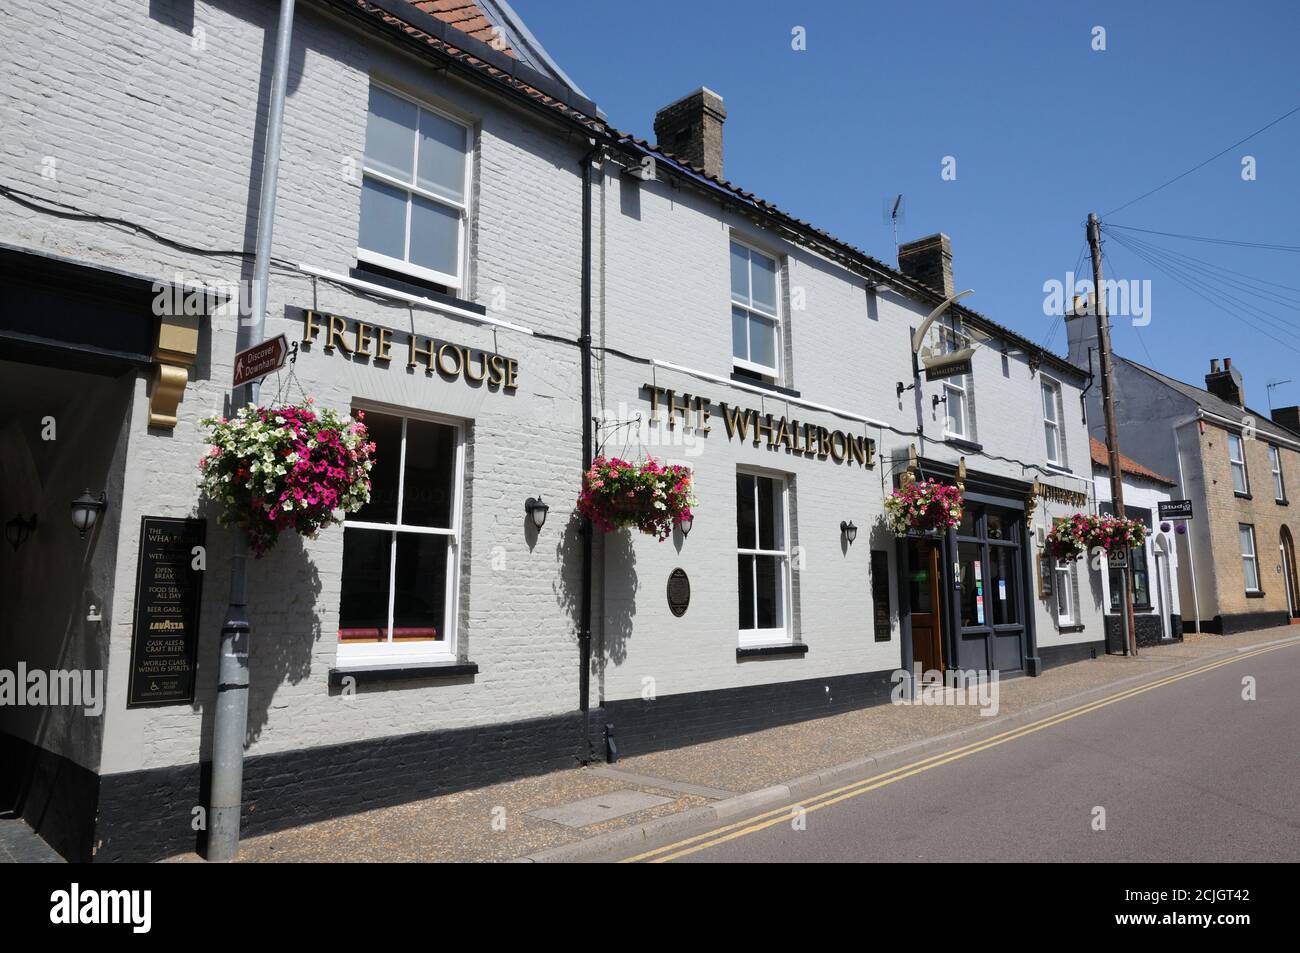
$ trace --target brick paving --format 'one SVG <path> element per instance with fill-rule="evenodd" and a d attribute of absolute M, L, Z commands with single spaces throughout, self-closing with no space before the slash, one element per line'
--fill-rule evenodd
<path fill-rule="evenodd" d="M 972 707 L 883 705 L 677 749 L 626 758 L 617 764 L 557 772 L 339 818 L 244 840 L 240 862 L 312 861 L 502 861 L 533 854 L 706 805 L 729 795 L 751 792 L 841 764 L 972 726 L 996 722 Z M 1137 658 L 1107 656 L 1054 668 L 1037 678 L 1011 678 L 1000 683 L 998 715 L 1008 715 L 1131 678 L 1154 676 L 1169 668 L 1249 646 L 1300 635 L 1294 628 L 1284 627 L 1229 636 L 1189 635 L 1184 642 L 1143 649 Z M 669 798 L 657 806 L 577 830 L 527 813 L 627 789 Z M 173 861 L 198 860 L 194 855 L 183 855 Z"/>
<path fill-rule="evenodd" d="M 62 858 L 51 848 L 24 822 L 18 819 L 0 819 L 0 863 L 63 863 Z"/>

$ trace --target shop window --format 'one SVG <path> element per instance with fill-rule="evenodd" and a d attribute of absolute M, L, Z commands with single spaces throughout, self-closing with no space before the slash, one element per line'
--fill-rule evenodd
<path fill-rule="evenodd" d="M 1077 622 L 1074 598 L 1074 560 L 1060 560 L 1055 563 L 1053 577 L 1056 603 L 1057 627 L 1064 627 L 1073 625 Z"/>
<path fill-rule="evenodd" d="M 1135 609 L 1151 609 L 1151 602 L 1149 564 L 1145 545 L 1130 549 L 1129 553 L 1130 567 L 1130 575 L 1133 589 L 1132 596 Z M 1109 587 L 1111 611 L 1119 613 L 1123 581 L 1121 570 L 1113 569 L 1109 571 Z"/>
<path fill-rule="evenodd" d="M 368 263 L 414 275 L 454 290 L 463 287 L 463 263 L 468 210 L 471 140 L 469 126 L 371 82 L 360 210 L 358 259 Z"/>
<path fill-rule="evenodd" d="M 462 449 L 460 427 L 425 419 L 366 412 L 366 422 L 376 446 L 370 503 L 345 520 L 340 608 L 339 657 L 350 661 L 385 661 L 397 656 L 446 657 L 453 656 L 460 499 L 459 495 Z"/>
<path fill-rule="evenodd" d="M 742 472 L 737 475 L 737 538 L 740 645 L 777 643 L 791 640 L 788 613 L 790 584 L 789 535 L 787 519 L 787 482 L 780 478 Z"/>
<path fill-rule="evenodd" d="M 1261 591 L 1255 542 L 1255 534 L 1253 525 L 1247 524 L 1239 524 L 1240 545 L 1246 591 L 1252 593 Z"/>
<path fill-rule="evenodd" d="M 1248 475 L 1243 440 L 1241 436 L 1236 434 L 1228 434 L 1228 443 L 1229 459 L 1234 491 L 1238 494 L 1245 495 L 1249 493 Z"/>
<path fill-rule="evenodd" d="M 776 383 L 780 380 L 781 333 L 780 296 L 777 259 L 733 240 L 730 246 L 730 265 L 733 359 L 735 368 L 743 374 Z"/>

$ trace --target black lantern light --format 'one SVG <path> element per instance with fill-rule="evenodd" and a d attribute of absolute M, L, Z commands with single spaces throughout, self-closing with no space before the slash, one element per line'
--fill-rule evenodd
<path fill-rule="evenodd" d="M 852 545 L 856 539 L 858 529 L 852 521 L 842 521 L 840 525 L 841 533 L 847 541 L 849 545 Z"/>
<path fill-rule="evenodd" d="M 17 514 L 5 524 L 5 538 L 15 551 L 22 545 L 37 527 L 37 516 L 34 514 L 28 518 L 24 518 L 21 514 Z"/>
<path fill-rule="evenodd" d="M 678 522 L 682 532 L 683 538 L 688 537 L 693 525 L 693 516 L 691 515 L 684 514 L 679 517 Z"/>
<path fill-rule="evenodd" d="M 543 502 L 540 496 L 536 498 L 529 498 L 525 504 L 526 513 L 530 515 L 533 521 L 534 525 L 538 530 L 542 529 L 546 521 L 547 515 L 549 510 L 549 506 Z"/>
<path fill-rule="evenodd" d="M 102 492 L 96 498 L 88 488 L 83 491 L 82 495 L 71 502 L 71 514 L 73 525 L 78 531 L 82 540 L 92 530 L 100 515 L 106 508 L 106 493 Z"/>

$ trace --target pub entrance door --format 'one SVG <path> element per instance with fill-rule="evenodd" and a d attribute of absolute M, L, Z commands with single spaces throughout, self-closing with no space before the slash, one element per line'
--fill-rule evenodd
<path fill-rule="evenodd" d="M 944 670 L 942 615 L 940 604 L 940 586 L 941 570 L 939 541 L 934 539 L 912 538 L 907 540 L 908 554 L 908 584 L 913 653 L 913 662 L 920 665 L 922 671 Z"/>

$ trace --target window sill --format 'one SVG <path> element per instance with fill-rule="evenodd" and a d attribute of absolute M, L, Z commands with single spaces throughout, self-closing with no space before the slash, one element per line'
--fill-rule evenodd
<path fill-rule="evenodd" d="M 738 383 L 749 385 L 789 397 L 797 398 L 801 396 L 799 391 L 767 381 L 750 377 L 733 370 L 730 376 L 731 380 Z"/>
<path fill-rule="evenodd" d="M 969 440 L 965 438 L 945 433 L 944 444 L 973 453 L 977 453 L 982 452 L 982 444 Z"/>
<path fill-rule="evenodd" d="M 337 667 L 329 669 L 329 684 L 331 688 L 342 687 L 345 678 L 352 678 L 357 683 L 463 678 L 476 675 L 479 669 L 475 662 L 437 662 L 433 663 L 415 663 L 404 665 L 361 665 Z"/>
<path fill-rule="evenodd" d="M 804 643 L 783 643 L 785 644 L 769 645 L 739 646 L 736 650 L 736 657 L 738 661 L 752 658 L 787 657 L 804 656 L 808 651 L 808 645 Z"/>
<path fill-rule="evenodd" d="M 1279 499 L 1275 498 L 1275 503 L 1280 506 L 1289 506 L 1289 500 L 1285 498 Z"/>
<path fill-rule="evenodd" d="M 1255 599 L 1264 598 L 1266 594 L 1264 590 L 1246 590 L 1245 597 L 1249 599 Z"/>
<path fill-rule="evenodd" d="M 1044 466 L 1045 470 L 1051 473 L 1068 476 L 1073 475 L 1073 471 L 1068 466 L 1048 461 Z"/>
<path fill-rule="evenodd" d="M 1072 623 L 1074 624 L 1058 625 L 1057 628 L 1058 633 L 1064 634 L 1081 632 L 1085 629 L 1085 625 L 1080 623 Z"/>
<path fill-rule="evenodd" d="M 425 298 L 457 308 L 478 313 L 486 316 L 487 311 L 485 307 L 477 303 L 461 299 L 450 293 L 448 287 L 435 281 L 360 260 L 357 265 L 349 270 L 350 277 L 386 287 L 396 291 Z"/>
<path fill-rule="evenodd" d="M 1253 495 L 1248 492 L 1243 493 L 1241 492 L 1234 491 L 1234 496 L 1241 499 L 1249 500 L 1253 500 Z"/>

